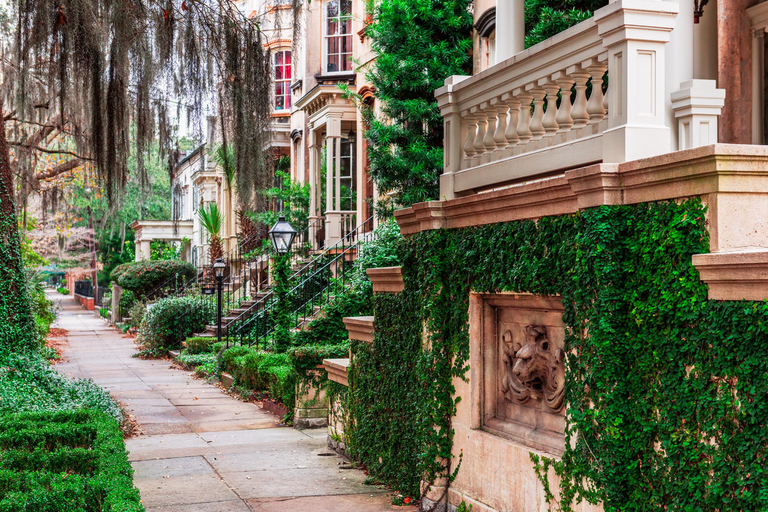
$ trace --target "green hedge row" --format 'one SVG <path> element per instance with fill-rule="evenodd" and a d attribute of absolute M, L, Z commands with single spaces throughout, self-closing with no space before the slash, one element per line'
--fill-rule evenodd
<path fill-rule="evenodd" d="M 70 293 L 68 289 L 64 287 L 58 287 L 57 290 L 60 294 L 67 295 Z"/>
<path fill-rule="evenodd" d="M 124 289 L 131 291 L 141 297 L 169 279 L 174 279 L 173 285 L 182 285 L 197 274 L 195 267 L 188 262 L 176 260 L 148 260 L 121 264 L 114 268 L 111 274 L 111 279 Z"/>
<path fill-rule="evenodd" d="M 0 417 L 0 512 L 55 512 L 83 511 L 88 512 L 143 512 L 139 494 L 132 482 L 133 471 L 129 463 L 118 424 L 114 419 L 98 411 L 80 409 L 67 411 L 8 414 Z"/>

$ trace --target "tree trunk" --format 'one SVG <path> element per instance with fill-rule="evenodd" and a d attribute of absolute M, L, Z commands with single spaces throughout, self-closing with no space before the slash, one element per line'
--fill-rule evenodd
<path fill-rule="evenodd" d="M 14 199 L 14 187 L 5 132 L 5 123 L 0 122 L 0 345 L 12 351 L 25 352 L 37 344 L 33 318 L 27 292 L 27 282 L 21 249 Z"/>

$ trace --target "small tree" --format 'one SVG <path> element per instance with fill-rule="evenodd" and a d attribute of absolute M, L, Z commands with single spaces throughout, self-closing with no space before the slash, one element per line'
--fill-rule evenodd
<path fill-rule="evenodd" d="M 376 7 L 373 24 L 367 27 L 366 34 L 372 38 L 372 47 L 379 55 L 368 76 L 381 107 L 381 118 L 369 109 L 365 113 L 369 128 L 366 135 L 370 143 L 369 152 L 372 176 L 381 194 L 390 194 L 391 200 L 386 209 L 409 206 L 414 203 L 438 198 L 439 188 L 438 179 L 443 167 L 443 122 L 433 93 L 451 74 L 468 74 L 470 63 L 472 16 L 469 10 L 470 0 L 384 0 Z"/>
<path fill-rule="evenodd" d="M 215 262 L 215 260 L 223 256 L 223 250 L 220 235 L 221 230 L 224 220 L 224 216 L 220 211 L 216 203 L 209 203 L 208 205 L 198 210 L 198 217 L 203 228 L 209 234 L 209 253 L 211 263 Z"/>

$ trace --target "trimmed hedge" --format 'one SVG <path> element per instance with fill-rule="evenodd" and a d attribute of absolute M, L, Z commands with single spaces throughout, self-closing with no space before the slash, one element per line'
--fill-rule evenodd
<path fill-rule="evenodd" d="M 115 267 L 111 274 L 112 280 L 125 289 L 133 292 L 139 296 L 143 296 L 167 280 L 177 277 L 177 284 L 181 285 L 196 275 L 196 268 L 188 262 L 176 260 L 147 260 L 143 261 L 126 263 Z"/>
<path fill-rule="evenodd" d="M 64 287 L 58 287 L 57 290 L 60 294 L 64 295 L 68 295 L 70 293 L 68 289 Z"/>
<path fill-rule="evenodd" d="M 85 511 L 90 512 L 143 512 L 139 494 L 132 484 L 132 471 L 117 422 L 102 412 L 81 409 L 72 411 L 41 412 L 10 414 L 0 417 L 0 512 L 22 511 L 47 512 Z"/>
<path fill-rule="evenodd" d="M 242 346 L 228 348 L 222 353 L 223 369 L 232 375 L 236 386 L 258 391 L 267 391 L 271 397 L 280 400 L 291 412 L 295 404 L 295 392 L 297 377 L 287 353 L 274 354 Z"/>

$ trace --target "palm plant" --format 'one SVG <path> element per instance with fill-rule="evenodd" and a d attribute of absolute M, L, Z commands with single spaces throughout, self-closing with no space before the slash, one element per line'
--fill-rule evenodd
<path fill-rule="evenodd" d="M 223 252 L 220 234 L 224 220 L 224 216 L 219 209 L 217 204 L 212 202 L 198 210 L 198 218 L 203 228 L 209 234 L 209 251 L 211 263 L 223 256 Z"/>

